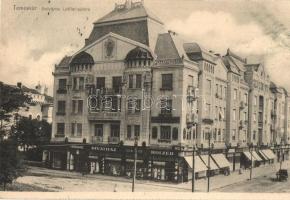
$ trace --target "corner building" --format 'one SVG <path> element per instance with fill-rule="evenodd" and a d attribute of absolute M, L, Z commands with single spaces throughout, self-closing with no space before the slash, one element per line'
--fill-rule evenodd
<path fill-rule="evenodd" d="M 245 61 L 229 51 L 225 57 L 206 50 L 196 43 L 185 41 L 176 33 L 172 31 L 165 31 L 164 26 L 160 19 L 145 8 L 142 1 L 138 2 L 126 1 L 125 4 L 116 4 L 115 9 L 95 22 L 93 29 L 83 48 L 71 56 L 65 56 L 59 64 L 55 66 L 54 74 L 54 105 L 52 135 L 51 144 L 44 146 L 43 160 L 47 166 L 56 169 L 71 170 L 86 173 L 98 173 L 107 175 L 132 177 L 135 149 L 137 153 L 137 178 L 165 181 L 180 182 L 188 181 L 191 177 L 192 169 L 193 147 L 197 147 L 195 159 L 195 169 L 196 177 L 202 177 L 211 174 L 227 173 L 240 167 L 241 158 L 244 148 L 251 138 L 249 128 L 252 128 L 249 121 L 250 87 L 245 75 L 251 68 Z M 207 152 L 211 152 L 211 169 L 208 170 Z M 285 125 L 287 119 L 283 117 Z"/>

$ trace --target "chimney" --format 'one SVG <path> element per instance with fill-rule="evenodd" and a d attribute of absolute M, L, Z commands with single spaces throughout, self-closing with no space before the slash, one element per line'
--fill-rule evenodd
<path fill-rule="evenodd" d="M 22 87 L 22 83 L 21 82 L 17 82 L 17 87 L 21 89 Z"/>

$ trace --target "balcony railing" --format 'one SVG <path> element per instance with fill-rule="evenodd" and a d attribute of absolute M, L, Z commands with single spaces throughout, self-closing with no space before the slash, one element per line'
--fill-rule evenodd
<path fill-rule="evenodd" d="M 88 117 L 89 120 L 121 120 L 121 112 L 89 112 Z"/>
<path fill-rule="evenodd" d="M 120 137 L 113 137 L 109 136 L 108 138 L 108 142 L 111 143 L 119 143 L 120 141 Z"/>
<path fill-rule="evenodd" d="M 92 136 L 92 143 L 95 143 L 93 144 L 98 143 L 102 143 L 103 141 L 103 137 L 101 136 Z"/>
<path fill-rule="evenodd" d="M 169 139 L 158 139 L 158 143 L 165 143 L 170 144 L 171 142 L 171 140 Z"/>
<path fill-rule="evenodd" d="M 57 92 L 59 94 L 66 94 L 67 92 L 67 90 L 65 89 L 58 89 Z"/>

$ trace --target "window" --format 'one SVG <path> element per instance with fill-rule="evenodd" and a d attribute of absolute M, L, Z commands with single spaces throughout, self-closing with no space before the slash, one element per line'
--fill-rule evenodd
<path fill-rule="evenodd" d="M 77 84 L 78 82 L 76 77 L 74 77 L 73 80 L 73 89 L 76 90 L 78 86 Z"/>
<path fill-rule="evenodd" d="M 135 113 L 140 113 L 141 109 L 141 99 L 137 99 L 136 102 Z"/>
<path fill-rule="evenodd" d="M 253 140 L 256 140 L 256 131 L 253 131 Z"/>
<path fill-rule="evenodd" d="M 120 76 L 116 76 L 118 77 L 113 77 L 112 84 L 112 86 L 114 90 L 116 93 L 120 93 L 120 90 L 122 82 L 122 77 Z"/>
<path fill-rule="evenodd" d="M 76 128 L 75 124 L 76 123 L 71 123 L 71 136 L 75 136 L 75 126 Z"/>
<path fill-rule="evenodd" d="M 152 127 L 152 139 L 157 139 L 158 135 L 158 131 L 157 127 Z"/>
<path fill-rule="evenodd" d="M 162 88 L 160 89 L 167 90 L 171 90 L 173 89 L 172 84 L 173 86 L 173 75 L 171 74 L 162 74 Z"/>
<path fill-rule="evenodd" d="M 127 138 L 130 139 L 132 135 L 131 134 L 131 130 L 132 132 L 131 127 L 131 125 L 128 125 L 127 128 Z"/>
<path fill-rule="evenodd" d="M 210 117 L 211 109 L 211 104 L 206 103 L 205 110 L 205 115 L 206 117 Z"/>
<path fill-rule="evenodd" d="M 78 100 L 78 113 L 81 114 L 83 113 L 83 100 Z"/>
<path fill-rule="evenodd" d="M 193 129 L 193 136 L 192 136 L 195 141 L 196 138 L 196 131 L 197 130 Z"/>
<path fill-rule="evenodd" d="M 65 115 L 65 101 L 58 101 L 58 110 L 57 114 L 60 115 Z"/>
<path fill-rule="evenodd" d="M 246 122 L 247 118 L 247 112 L 242 113 L 244 114 L 243 117 L 243 118 Z"/>
<path fill-rule="evenodd" d="M 82 136 L 82 124 L 81 123 L 77 123 L 77 136 L 80 137 Z"/>
<path fill-rule="evenodd" d="M 59 135 L 64 136 L 65 130 L 65 124 L 63 123 L 57 123 L 57 135 Z"/>
<path fill-rule="evenodd" d="M 190 86 L 194 86 L 194 80 L 193 76 L 189 75 L 188 78 L 188 82 L 189 80 L 188 85 Z"/>
<path fill-rule="evenodd" d="M 59 85 L 58 90 L 62 91 L 66 90 L 67 80 L 65 79 L 59 79 Z"/>
<path fill-rule="evenodd" d="M 105 88 L 105 77 L 97 77 L 96 80 L 96 88 L 99 89 Z"/>
<path fill-rule="evenodd" d="M 227 87 L 224 87 L 224 98 L 228 97 L 227 96 Z"/>
<path fill-rule="evenodd" d="M 83 90 L 84 88 L 84 77 L 80 77 L 79 80 L 79 90 Z"/>
<path fill-rule="evenodd" d="M 253 116 L 253 120 L 256 121 L 256 113 L 254 113 Z"/>
<path fill-rule="evenodd" d="M 76 112 L 77 108 L 76 110 L 77 102 L 76 100 L 72 100 L 72 114 L 76 113 Z"/>
<path fill-rule="evenodd" d="M 171 127 L 169 126 L 161 126 L 160 129 L 161 127 L 161 132 L 160 139 L 170 140 L 171 138 Z"/>
<path fill-rule="evenodd" d="M 95 130 L 94 135 L 97 137 L 103 137 L 103 124 L 95 124 Z"/>
<path fill-rule="evenodd" d="M 223 91 L 223 87 L 224 86 L 220 85 L 220 91 L 219 95 L 222 99 Z"/>
<path fill-rule="evenodd" d="M 118 106 L 118 97 L 117 96 L 113 96 L 111 97 L 112 101 L 112 107 L 111 111 L 113 112 L 117 112 L 119 107 Z"/>
<path fill-rule="evenodd" d="M 183 138 L 185 141 L 186 137 L 186 129 L 184 127 L 183 132 Z"/>
<path fill-rule="evenodd" d="M 120 125 L 114 124 L 112 124 L 111 127 L 111 137 L 120 137 Z"/>
<path fill-rule="evenodd" d="M 141 74 L 137 74 L 136 77 L 136 88 L 141 88 L 142 82 L 142 75 Z"/>
<path fill-rule="evenodd" d="M 128 100 L 128 106 L 127 104 L 128 108 L 128 113 L 133 113 L 133 112 L 135 109 L 137 102 L 136 98 L 132 97 L 129 97 Z"/>
<path fill-rule="evenodd" d="M 172 139 L 174 140 L 178 140 L 178 128 L 176 127 L 174 127 L 172 133 Z"/>
<path fill-rule="evenodd" d="M 233 99 L 236 100 L 237 100 L 238 93 L 237 89 L 234 89 L 234 94 Z"/>
<path fill-rule="evenodd" d="M 164 115 L 171 114 L 172 112 L 172 100 L 170 99 L 164 98 L 163 100 L 162 98 L 160 103 L 161 109 L 161 114 Z"/>
<path fill-rule="evenodd" d="M 254 104 L 256 107 L 257 103 L 257 96 L 254 96 Z"/>
<path fill-rule="evenodd" d="M 246 92 L 244 95 L 244 102 L 247 103 L 248 101 L 248 94 Z"/>
<path fill-rule="evenodd" d="M 206 81 L 206 85 L 205 89 L 207 94 L 211 94 L 211 80 L 207 79 Z"/>
<path fill-rule="evenodd" d="M 233 109 L 233 119 L 235 122 L 236 118 L 236 109 Z"/>
<path fill-rule="evenodd" d="M 234 128 L 232 131 L 232 140 L 236 140 L 236 130 Z"/>
<path fill-rule="evenodd" d="M 133 77 L 134 79 L 133 75 L 129 75 L 129 88 L 133 88 Z"/>
<path fill-rule="evenodd" d="M 220 85 L 216 84 L 216 92 L 215 90 L 216 94 L 216 98 L 220 97 L 219 96 L 219 86 Z"/>
<path fill-rule="evenodd" d="M 140 136 L 140 125 L 134 125 L 134 136 L 137 138 L 141 137 Z"/>

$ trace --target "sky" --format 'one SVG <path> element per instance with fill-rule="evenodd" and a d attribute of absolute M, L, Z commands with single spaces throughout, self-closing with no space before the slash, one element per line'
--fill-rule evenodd
<path fill-rule="evenodd" d="M 224 55 L 228 48 L 252 62 L 263 62 L 272 80 L 277 84 L 284 87 L 290 91 L 290 45 L 290 1 L 257 0 L 151 0 L 144 0 L 146 7 L 154 13 L 165 23 L 167 29 L 173 30 L 190 42 L 196 42 L 205 48 Z M 126 0 L 1 0 L 0 59 L 0 81 L 11 84 L 21 83 L 33 88 L 38 82 L 47 86 L 51 95 L 53 87 L 53 78 L 52 73 L 55 65 L 66 55 L 71 55 L 84 45 L 84 41 L 89 35 L 93 27 L 92 23 L 112 10 L 115 4 L 124 2 Z M 35 6 L 38 10 L 18 10 L 24 6 Z M 74 8 L 82 8 L 82 11 L 62 10 L 69 7 Z M 49 11 L 48 8 L 59 8 L 60 10 Z"/>

